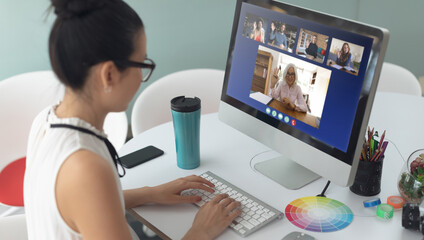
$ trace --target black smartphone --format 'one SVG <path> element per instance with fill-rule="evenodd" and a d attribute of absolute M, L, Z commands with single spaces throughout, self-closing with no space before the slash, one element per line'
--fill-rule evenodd
<path fill-rule="evenodd" d="M 131 168 L 138 165 L 148 161 L 164 154 L 164 152 L 160 149 L 156 147 L 150 145 L 150 146 L 145 147 L 136 151 L 120 157 L 121 161 L 123 167 L 127 168 Z"/>

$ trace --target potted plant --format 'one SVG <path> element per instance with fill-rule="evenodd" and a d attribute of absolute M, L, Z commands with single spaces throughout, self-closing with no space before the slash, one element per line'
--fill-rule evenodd
<path fill-rule="evenodd" d="M 420 203 L 424 195 L 424 149 L 419 149 L 414 152 L 409 156 L 408 160 L 404 166 L 399 177 L 398 188 L 399 192 L 406 202 L 415 203 Z"/>

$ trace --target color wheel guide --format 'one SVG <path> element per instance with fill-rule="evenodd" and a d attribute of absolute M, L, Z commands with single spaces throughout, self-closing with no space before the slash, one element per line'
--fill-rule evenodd
<path fill-rule="evenodd" d="M 291 223 L 300 228 L 303 229 L 316 232 L 331 232 L 343 229 L 351 223 L 353 219 L 353 214 L 350 208 L 338 201 L 333 199 L 322 197 L 305 197 L 294 200 L 285 207 L 285 214 L 287 218 Z"/>

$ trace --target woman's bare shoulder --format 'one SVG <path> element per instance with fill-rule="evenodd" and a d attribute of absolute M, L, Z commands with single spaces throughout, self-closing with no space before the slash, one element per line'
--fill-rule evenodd
<path fill-rule="evenodd" d="M 95 229 L 94 223 L 102 223 L 113 220 L 108 219 L 104 219 L 104 215 L 111 215 L 111 219 L 118 220 L 120 215 L 122 215 L 122 206 L 119 197 L 119 193 L 114 174 L 114 170 L 108 160 L 88 150 L 79 150 L 68 157 L 60 168 L 56 181 L 55 191 L 57 204 L 60 213 L 67 224 L 74 230 L 82 234 L 86 231 L 91 232 L 91 229 Z"/>

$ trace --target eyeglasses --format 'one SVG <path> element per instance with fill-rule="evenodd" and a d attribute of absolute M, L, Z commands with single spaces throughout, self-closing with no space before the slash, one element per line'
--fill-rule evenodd
<path fill-rule="evenodd" d="M 152 59 L 146 58 L 144 62 L 143 63 L 139 62 L 132 61 L 128 60 L 115 60 L 114 63 L 119 67 L 134 67 L 141 68 L 142 74 L 142 82 L 147 82 L 150 77 L 156 65 Z"/>
<path fill-rule="evenodd" d="M 296 75 L 293 71 L 292 73 L 288 73 L 285 75 L 290 76 L 295 76 Z"/>

